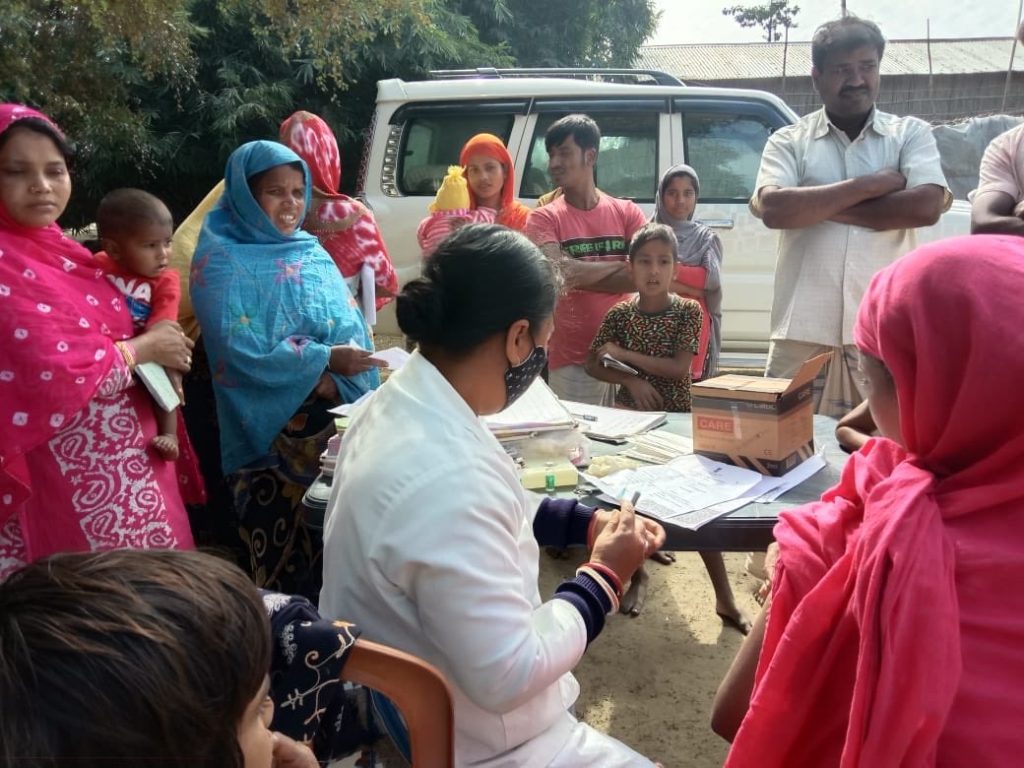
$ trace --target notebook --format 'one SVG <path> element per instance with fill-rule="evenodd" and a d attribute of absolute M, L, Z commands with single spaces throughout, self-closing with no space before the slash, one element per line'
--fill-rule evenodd
<path fill-rule="evenodd" d="M 154 362 L 136 364 L 135 373 L 145 386 L 159 406 L 165 411 L 170 412 L 180 405 L 181 401 L 163 367 Z"/>
<path fill-rule="evenodd" d="M 578 419 L 582 430 L 589 436 L 614 440 L 620 440 L 652 429 L 666 422 L 667 412 L 652 412 L 602 407 L 578 402 L 564 401 L 563 405 L 571 415 Z"/>
<path fill-rule="evenodd" d="M 605 367 L 628 373 L 635 376 L 639 376 L 639 371 L 635 368 L 623 362 L 608 354 L 603 354 L 600 359 L 601 364 Z"/>
<path fill-rule="evenodd" d="M 571 429 L 575 424 L 574 418 L 544 381 L 538 377 L 521 397 L 508 408 L 498 413 L 484 417 L 484 423 L 498 439 L 520 436 L 535 432 Z"/>

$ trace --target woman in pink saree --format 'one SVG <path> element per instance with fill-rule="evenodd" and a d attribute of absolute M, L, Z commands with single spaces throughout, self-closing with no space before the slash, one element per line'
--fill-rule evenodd
<path fill-rule="evenodd" d="M 134 383 L 134 365 L 149 361 L 186 372 L 191 362 L 191 345 L 175 322 L 166 321 L 133 338 L 130 312 L 89 251 L 64 235 L 57 224 L 72 191 L 66 162 L 70 152 L 61 132 L 44 114 L 20 105 L 3 103 L 0 107 L 0 581 L 19 566 L 51 553 L 114 548 L 191 548 L 192 538 L 177 486 L 174 464 L 157 458 L 148 445 L 157 432 L 152 407 L 146 391 Z"/>
<path fill-rule="evenodd" d="M 1024 337 L 1017 331 L 1024 321 L 1024 238 L 976 235 L 940 241 L 919 248 L 875 275 L 862 302 L 854 334 L 870 386 L 869 405 L 881 433 L 849 458 L 839 484 L 815 503 L 783 513 L 774 532 L 779 546 L 769 602 L 721 688 L 716 701 L 715 730 L 734 741 L 726 766 L 959 767 L 1006 768 L 1019 765 L 1024 751 L 1024 596 L 1018 586 L 1024 582 L 1024 414 L 1019 395 L 1024 372 Z"/>

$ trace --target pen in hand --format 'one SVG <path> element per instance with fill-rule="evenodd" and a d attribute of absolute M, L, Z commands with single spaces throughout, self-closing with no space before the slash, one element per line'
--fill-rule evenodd
<path fill-rule="evenodd" d="M 635 491 L 630 502 L 634 509 L 641 495 L 640 491 Z"/>

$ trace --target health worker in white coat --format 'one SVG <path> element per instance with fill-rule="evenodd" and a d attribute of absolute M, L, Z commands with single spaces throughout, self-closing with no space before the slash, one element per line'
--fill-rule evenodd
<path fill-rule="evenodd" d="M 636 517 L 628 502 L 619 510 L 597 512 L 570 499 L 544 499 L 537 508 L 526 499 L 513 463 L 479 417 L 503 410 L 527 389 L 543 368 L 561 281 L 551 264 L 525 236 L 496 225 L 464 226 L 442 243 L 420 277 L 406 285 L 396 300 L 400 329 L 419 346 L 408 362 L 359 409 L 344 437 L 328 509 L 320 610 L 324 616 L 356 620 L 367 638 L 410 652 L 436 665 L 448 677 L 454 696 L 456 766 L 652 766 L 651 762 L 622 743 L 576 720 L 571 711 L 580 689 L 571 672 L 617 605 L 623 584 L 666 537 L 660 524 Z M 545 602 L 537 589 L 539 545 L 563 546 L 591 545 L 590 559 Z"/>

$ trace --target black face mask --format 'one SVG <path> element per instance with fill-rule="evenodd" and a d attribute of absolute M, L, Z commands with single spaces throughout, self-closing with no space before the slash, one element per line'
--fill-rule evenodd
<path fill-rule="evenodd" d="M 505 381 L 506 395 L 505 408 L 511 406 L 517 399 L 523 395 L 543 369 L 547 361 L 546 349 L 538 346 L 534 348 L 530 355 L 519 366 L 510 366 L 505 373 Z"/>

